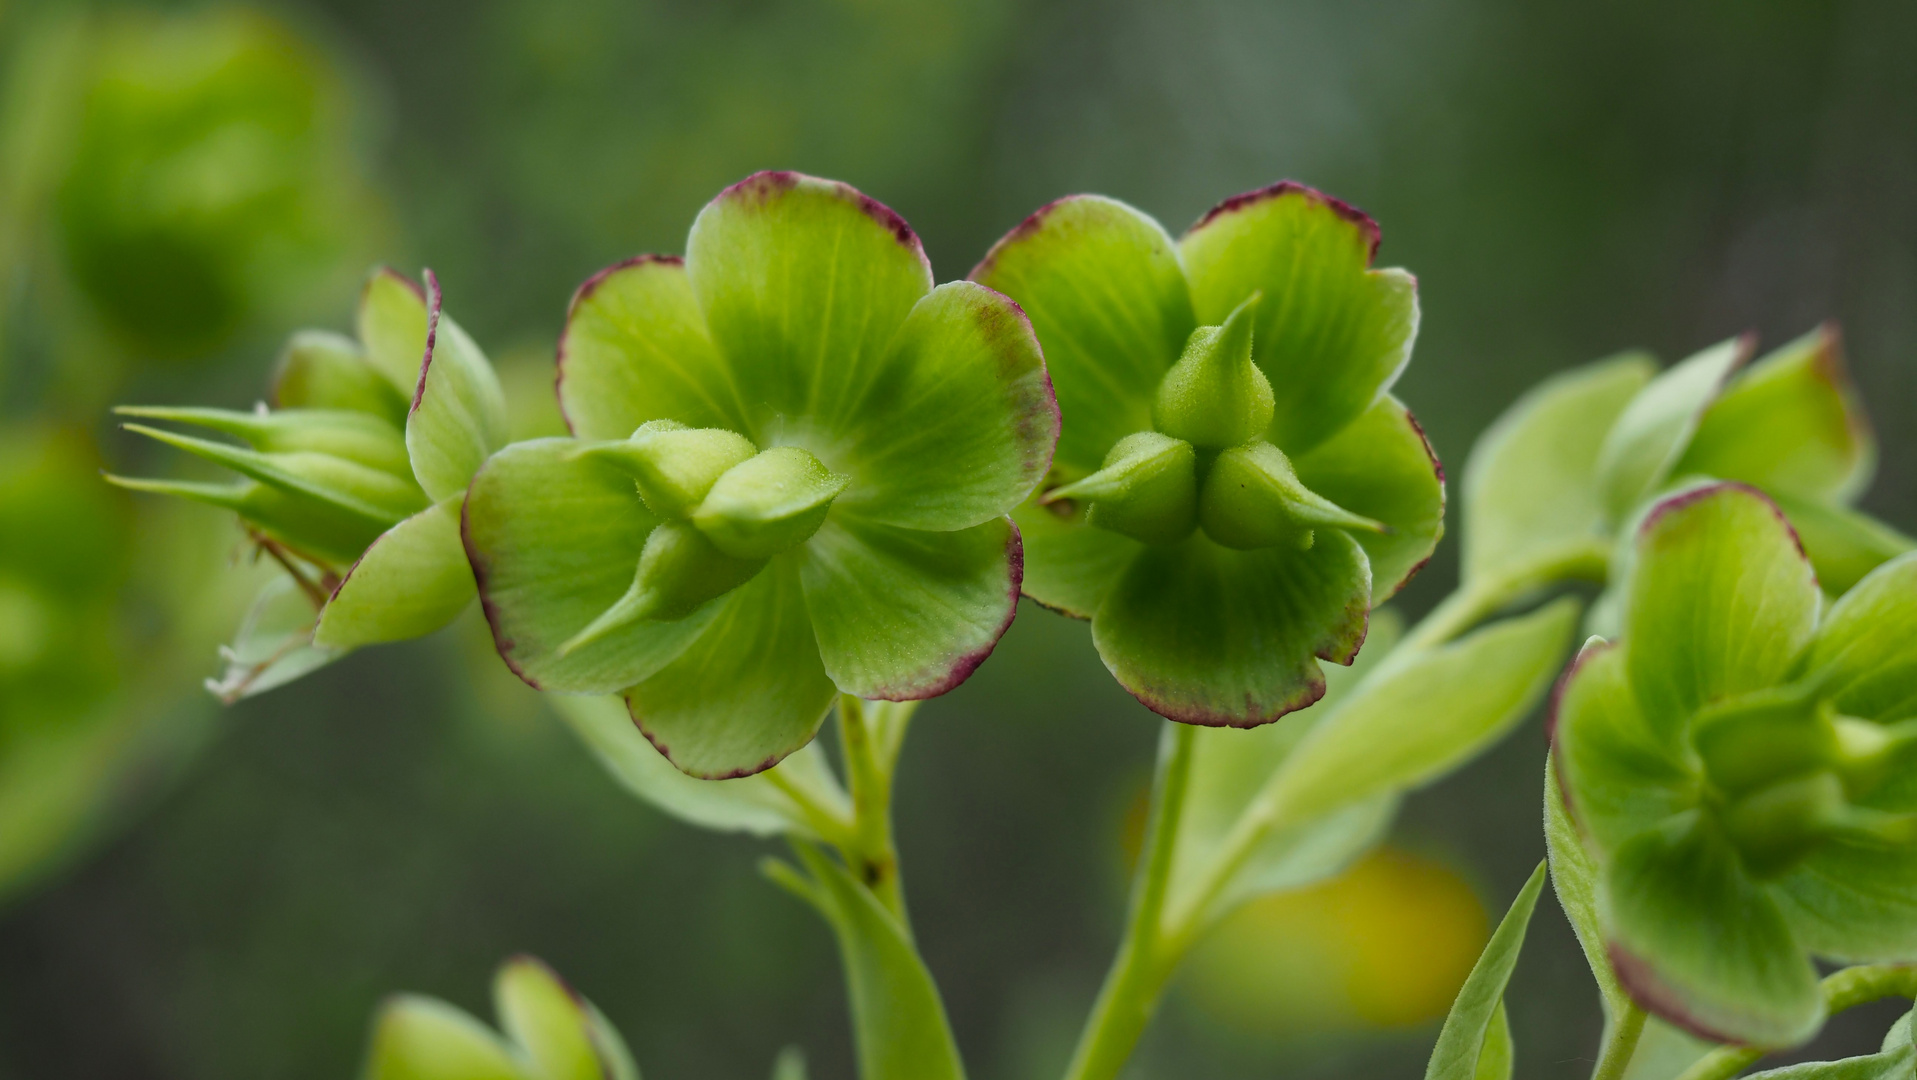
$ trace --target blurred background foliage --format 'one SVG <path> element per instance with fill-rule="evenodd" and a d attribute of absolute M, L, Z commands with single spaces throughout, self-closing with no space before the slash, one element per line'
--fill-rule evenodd
<path fill-rule="evenodd" d="M 1419 274 L 1426 320 L 1401 389 L 1456 475 L 1473 438 L 1521 391 L 1552 371 L 1640 344 L 1670 360 L 1745 328 L 1779 344 L 1826 317 L 1842 320 L 1856 377 L 1885 440 L 1868 510 L 1917 531 L 1917 8 L 1897 0 L 1540 5 L 1517 0 L 975 0 L 291 0 L 257 8 L 0 0 L 0 859 L 0 1077 L 339 1077 L 354 1071 L 374 1004 L 395 988 L 429 992 L 479 1012 L 488 974 L 509 952 L 539 953 L 607 1010 L 654 1079 L 761 1076 L 780 1045 L 803 1043 L 821 1078 L 852 1073 L 832 942 L 810 914 L 756 877 L 759 844 L 684 829 L 626 797 L 498 662 L 470 619 L 428 641 L 361 653 L 296 685 L 220 712 L 195 688 L 257 575 L 221 514 L 127 497 L 97 482 L 97 468 L 152 472 L 104 417 L 111 401 L 252 403 L 295 326 L 346 327 L 359 277 L 373 260 L 438 270 L 454 310 L 524 401 L 521 434 L 550 430 L 550 349 L 572 288 L 596 268 L 637 251 L 679 251 L 692 215 L 719 187 L 763 167 L 842 177 L 896 208 L 920 230 L 941 280 L 962 276 L 998 235 L 1053 196 L 1088 189 L 1130 200 L 1179 229 L 1220 197 L 1290 175 L 1366 207 L 1384 226 L 1383 260 Z M 1099 668 L 1084 627 L 1029 608 L 974 680 L 923 710 L 901 769 L 899 824 L 915 920 L 977 1077 L 1056 1076 L 1108 959 L 1121 913 L 1127 825 L 1145 785 L 1157 724 Z M 1532 723 L 1483 761 L 1411 801 L 1388 848 L 1333 883 L 1245 910 L 1194 959 L 1137 1061 L 1139 1077 L 1412 1076 L 1487 924 L 1539 858 L 1542 734 Z M 1595 993 L 1561 916 L 1541 916 L 1510 999 L 1524 1078 L 1576 1072 L 1596 1044 Z M 1835 1022 L 1813 1054 L 1873 1047 L 1890 1014 L 1858 1009 Z M 1452 544 L 1399 602 L 1415 616 L 1456 579 Z"/>

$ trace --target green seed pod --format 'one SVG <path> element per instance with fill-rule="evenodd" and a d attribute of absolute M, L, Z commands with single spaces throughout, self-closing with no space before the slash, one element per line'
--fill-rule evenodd
<path fill-rule="evenodd" d="M 693 525 L 674 521 L 660 525 L 647 537 L 631 587 L 623 597 L 557 649 L 562 657 L 623 627 L 642 620 L 673 620 L 685 617 L 706 602 L 724 594 L 752 579 L 765 567 L 765 559 L 737 559 L 721 551 Z"/>
<path fill-rule="evenodd" d="M 330 455 L 411 481 L 412 473 L 403 432 L 373 414 L 339 409 L 287 409 L 271 412 L 242 412 L 210 408 L 118 407 L 116 414 L 196 425 L 240 438 L 257 450 L 269 453 L 313 452 Z"/>
<path fill-rule="evenodd" d="M 692 516 L 693 523 L 719 550 L 739 559 L 765 559 L 792 548 L 813 536 L 823 523 L 833 501 L 850 483 L 850 477 L 831 472 L 815 456 L 797 446 L 772 448 L 734 466 L 718 478 Z"/>
<path fill-rule="evenodd" d="M 758 453 L 750 440 L 733 432 L 714 428 L 691 429 L 667 419 L 645 423 L 627 441 L 591 447 L 584 454 L 611 462 L 632 475 L 648 508 L 661 517 L 684 520 L 702 501 L 717 480 L 730 469 Z"/>
<path fill-rule="evenodd" d="M 1383 532 L 1385 527 L 1373 520 L 1349 512 L 1311 491 L 1300 481 L 1286 456 L 1276 447 L 1261 440 L 1220 452 L 1207 475 L 1199 497 L 1198 520 L 1212 540 L 1227 547 L 1246 550 L 1285 545 L 1308 549 L 1313 543 L 1313 529 L 1324 527 Z"/>
<path fill-rule="evenodd" d="M 1049 492 L 1047 501 L 1070 499 L 1089 502 L 1089 524 L 1153 545 L 1174 544 L 1189 536 L 1197 522 L 1196 455 L 1191 443 L 1156 432 L 1139 432 L 1121 439 L 1106 456 L 1103 468 L 1087 477 Z"/>
<path fill-rule="evenodd" d="M 1188 442 L 1201 449 L 1215 450 L 1239 445 L 1264 434 L 1272 422 L 1275 398 L 1269 380 L 1252 361 L 1253 323 L 1262 293 L 1255 290 L 1221 325 L 1193 330 L 1180 358 L 1165 375 L 1158 388 L 1152 408 L 1153 425 L 1159 432 Z"/>

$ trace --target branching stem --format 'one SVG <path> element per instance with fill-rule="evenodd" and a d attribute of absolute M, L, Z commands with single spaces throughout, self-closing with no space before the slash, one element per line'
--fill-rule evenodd
<path fill-rule="evenodd" d="M 844 769 L 853 807 L 852 835 L 849 844 L 840 844 L 841 852 L 853 872 L 910 933 L 893 829 L 891 807 L 893 768 L 914 703 L 872 706 L 851 695 L 841 695 L 838 718 Z"/>

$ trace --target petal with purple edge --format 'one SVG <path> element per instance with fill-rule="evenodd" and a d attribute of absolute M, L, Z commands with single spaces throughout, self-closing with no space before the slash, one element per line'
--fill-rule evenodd
<path fill-rule="evenodd" d="M 399 523 L 375 540 L 346 574 L 320 613 L 313 642 L 326 647 L 345 648 L 420 637 L 448 624 L 474 597 L 473 577 L 460 538 L 461 497 L 455 495 Z"/>
<path fill-rule="evenodd" d="M 932 272 L 916 236 L 897 214 L 847 185 L 786 172 L 764 172 L 729 187 L 703 209 L 691 229 L 686 260 L 687 277 L 722 360 L 740 393 L 745 434 L 762 447 L 783 442 L 803 443 L 836 471 L 845 471 L 832 451 L 838 432 L 861 421 L 858 411 L 873 382 L 884 373 L 888 347 L 914 305 L 933 288 Z"/>
<path fill-rule="evenodd" d="M 1107 595 L 1093 620 L 1094 644 L 1119 683 L 1150 708 L 1172 720 L 1209 726 L 1253 727 L 1317 702 L 1326 688 L 1318 659 L 1350 664 L 1364 640 L 1369 606 L 1369 567 L 1362 549 L 1344 531 L 1322 528 L 1310 549 L 1275 547 L 1244 551 L 1223 548 L 1199 533 L 1178 545 L 1144 548 Z"/>
<path fill-rule="evenodd" d="M 641 730 L 674 765 L 689 775 L 711 779 L 751 775 L 768 769 L 812 740 L 838 692 L 823 668 L 794 554 L 777 558 L 763 573 L 709 606 L 718 608 L 701 635 L 671 662 L 626 691 L 626 702 Z"/>
<path fill-rule="evenodd" d="M 504 392 L 488 360 L 462 328 L 442 312 L 440 287 L 431 270 L 427 270 L 428 316 L 425 346 L 406 427 L 406 443 L 416 480 L 435 502 L 462 493 L 483 460 L 507 441 L 507 422 Z"/>
<path fill-rule="evenodd" d="M 623 439 L 648 420 L 669 419 L 694 427 L 742 428 L 737 394 L 711 340 L 681 259 L 674 257 L 642 256 L 608 267 L 582 284 L 573 297 L 557 351 L 557 393 L 571 433 L 584 439 Z"/>
<path fill-rule="evenodd" d="M 1012 515 L 1023 536 L 1025 553 L 1022 593 L 1043 606 L 1075 618 L 1091 620 L 1111 588 L 1144 547 L 1143 543 L 1085 522 L 1084 508 L 1066 500 L 1043 505 L 1032 499 L 1015 510 Z"/>
<path fill-rule="evenodd" d="M 1364 414 L 1392 384 L 1409 359 L 1420 319 L 1415 279 L 1403 271 L 1370 268 L 1379 237 L 1377 225 L 1362 212 L 1300 184 L 1285 182 L 1221 202 L 1178 241 L 1190 282 L 1193 307 L 1200 325 L 1217 324 L 1256 290 L 1264 291 L 1253 334 L 1253 354 L 1278 395 L 1269 440 L 1294 457 L 1309 451 Z"/>
<path fill-rule="evenodd" d="M 356 317 L 356 331 L 367 361 L 409 402 L 414 395 L 426 342 L 428 317 L 426 296 L 419 286 L 390 267 L 380 267 L 371 275 L 363 289 Z"/>
<path fill-rule="evenodd" d="M 999 241 L 971 273 L 971 278 L 1013 298 L 1033 321 L 1057 393 L 1059 408 L 1069 420 L 1059 438 L 1057 460 L 1065 480 L 1076 479 L 1099 469 L 1107 452 L 1121 437 L 1152 428 L 1151 407 L 1159 384 L 1197 325 L 1175 245 L 1158 221 L 1124 203 L 1100 196 L 1078 195 L 1047 204 Z"/>
<path fill-rule="evenodd" d="M 1037 339 L 1023 313 L 1007 297 L 972 282 L 950 282 L 935 289 L 916 304 L 890 345 L 882 373 L 870 384 L 853 420 L 841 430 L 847 448 L 839 460 L 854 481 L 835 504 L 839 511 L 906 528 L 940 530 L 965 529 L 999 517 L 1021 502 L 1045 476 L 1059 431 L 1059 414 Z"/>
<path fill-rule="evenodd" d="M 826 670 L 841 690 L 860 697 L 893 700 L 921 699 L 945 693 L 963 681 L 991 652 L 1013 618 L 1020 589 L 1022 552 L 1019 533 L 1008 518 L 1000 517 L 966 530 L 927 533 L 835 515 L 804 547 L 802 556 L 804 591 Z"/>
<path fill-rule="evenodd" d="M 1629 683 L 1623 650 L 1592 638 L 1561 678 L 1552 705 L 1553 750 L 1569 809 L 1582 830 L 1607 851 L 1672 816 L 1697 806 L 1702 798 L 1700 780 L 1686 768 L 1681 748 L 1657 738 L 1645 721 Z"/>
<path fill-rule="evenodd" d="M 1299 479 L 1313 491 L 1347 510 L 1382 523 L 1390 530 L 1382 533 L 1354 530 L 1352 535 L 1366 551 L 1372 567 L 1374 607 L 1393 596 L 1427 563 L 1444 531 L 1445 490 L 1443 469 L 1414 417 L 1402 403 L 1388 394 L 1338 434 L 1293 462 Z"/>

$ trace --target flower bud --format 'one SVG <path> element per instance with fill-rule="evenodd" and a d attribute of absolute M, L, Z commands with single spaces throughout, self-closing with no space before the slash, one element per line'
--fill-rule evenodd
<path fill-rule="evenodd" d="M 1156 432 L 1139 432 L 1121 439 L 1108 453 L 1100 470 L 1076 482 L 1056 488 L 1045 496 L 1047 503 L 1070 499 L 1089 503 L 1088 523 L 1152 545 L 1178 543 L 1191 533 L 1197 521 L 1196 454 L 1190 443 Z"/>
<path fill-rule="evenodd" d="M 719 477 L 758 452 L 747 438 L 724 429 L 692 429 L 667 419 L 645 423 L 625 441 L 597 445 L 583 452 L 587 456 L 603 459 L 632 475 L 648 508 L 656 515 L 670 519 L 685 519 L 700 504 Z"/>
<path fill-rule="evenodd" d="M 1189 442 L 1198 448 L 1214 450 L 1237 446 L 1266 433 L 1274 414 L 1274 392 L 1264 373 L 1251 361 L 1253 320 L 1262 294 L 1254 291 L 1219 327 L 1201 327 L 1192 333 L 1179 360 L 1163 377 L 1155 397 L 1152 414 L 1154 427 L 1163 434 Z"/>
<path fill-rule="evenodd" d="M 273 403 L 281 409 L 306 408 L 348 410 L 373 414 L 403 429 L 411 402 L 408 397 L 368 361 L 356 341 L 332 332 L 308 330 L 296 332 L 290 339 L 273 380 Z"/>
<path fill-rule="evenodd" d="M 1315 528 L 1324 527 L 1384 532 L 1383 524 L 1352 513 L 1314 493 L 1301 482 L 1283 452 L 1271 444 L 1260 440 L 1220 452 L 1208 473 L 1199 499 L 1198 520 L 1212 540 L 1224 546 L 1244 550 L 1284 545 L 1306 548 L 1312 546 Z"/>
<path fill-rule="evenodd" d="M 718 550 L 697 528 L 685 522 L 669 521 L 653 529 L 641 553 L 633 583 L 623 597 L 557 649 L 562 657 L 623 627 L 646 619 L 671 620 L 686 616 L 705 603 L 751 580 L 765 565 L 765 559 L 737 559 Z"/>
<path fill-rule="evenodd" d="M 772 448 L 734 466 L 719 477 L 691 516 L 695 526 L 722 552 L 739 559 L 765 559 L 796 546 L 812 536 L 823 523 L 833 501 L 851 481 L 849 477 L 829 471 L 814 455 L 794 445 Z"/>

